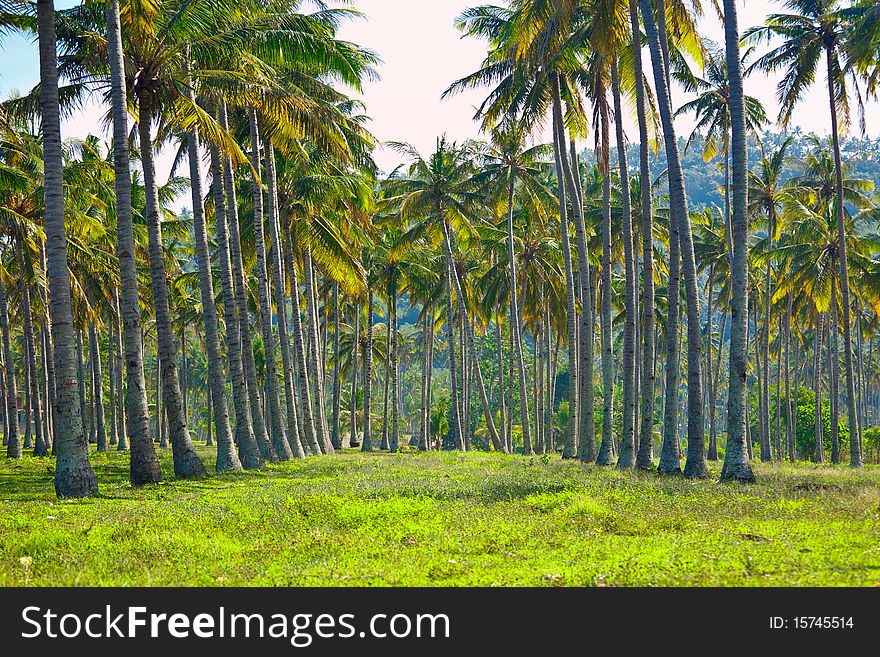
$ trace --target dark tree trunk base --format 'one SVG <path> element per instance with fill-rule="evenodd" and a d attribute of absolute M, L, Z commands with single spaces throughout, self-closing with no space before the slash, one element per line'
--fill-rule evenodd
<path fill-rule="evenodd" d="M 66 465 L 60 465 L 56 462 L 56 470 L 54 479 L 56 495 L 60 498 L 79 498 L 86 497 L 96 494 L 98 490 L 96 478 L 87 456 L 83 454 L 71 457 Z"/>

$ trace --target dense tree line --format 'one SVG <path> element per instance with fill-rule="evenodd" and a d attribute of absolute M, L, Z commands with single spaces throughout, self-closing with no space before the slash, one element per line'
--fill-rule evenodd
<path fill-rule="evenodd" d="M 699 478 L 709 476 L 708 461 L 724 458 L 721 479 L 752 480 L 753 449 L 763 461 L 806 458 L 858 467 L 875 453 L 880 396 L 874 343 L 880 299 L 876 141 L 845 135 L 880 81 L 880 14 L 874 1 L 789 0 L 761 26 L 740 30 L 733 0 L 706 7 L 724 21 L 725 43 L 709 43 L 696 30 L 704 8 L 699 0 L 522 0 L 467 9 L 455 23 L 464 34 L 488 43 L 483 66 L 445 90 L 486 89 L 478 114 L 485 138 L 457 144 L 441 136 L 430 154 L 392 141 L 403 164 L 383 175 L 371 159 L 376 142 L 365 126 L 365 108 L 349 95 L 375 74 L 378 55 L 338 37 L 339 23 L 360 16 L 356 9 L 290 1 L 259 3 L 217 0 L 85 3 L 56 13 L 51 0 L 0 0 L 0 26 L 36 35 L 40 53 L 40 85 L 0 104 L 0 315 L 7 456 L 55 455 L 55 492 L 66 498 L 92 494 L 98 489 L 88 451 L 130 450 L 134 486 L 162 479 L 156 448 L 170 447 L 177 478 L 206 474 L 194 440 L 216 446 L 216 471 L 225 472 L 340 450 L 475 449 L 541 454 Z M 103 100 L 113 139 L 61 140 L 60 119 L 90 97 Z M 808 87 L 827 82 L 829 139 L 787 132 Z M 780 71 L 778 132 L 758 100 L 745 94 L 747 75 Z M 163 147 L 176 152 L 173 175 L 164 185 L 156 178 L 156 152 Z M 675 117 L 693 116 L 693 134 L 677 134 Z M 174 200 L 188 192 L 191 210 L 174 213 Z M 626 135 L 631 113 L 639 134 Z"/>

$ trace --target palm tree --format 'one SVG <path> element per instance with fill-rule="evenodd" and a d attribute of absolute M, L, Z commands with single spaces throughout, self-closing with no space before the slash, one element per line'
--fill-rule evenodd
<path fill-rule="evenodd" d="M 757 60 L 752 66 L 768 72 L 784 70 L 784 78 L 777 90 L 781 107 L 778 121 L 784 126 L 788 124 L 795 108 L 814 79 L 824 58 L 831 123 L 831 134 L 835 167 L 836 213 L 838 217 L 844 217 L 845 205 L 840 143 L 840 133 L 847 128 L 850 118 L 846 74 L 849 63 L 845 41 L 852 25 L 839 10 L 839 0 L 786 0 L 784 4 L 791 14 L 774 14 L 768 17 L 764 26 L 753 28 L 743 36 L 748 41 L 759 43 L 778 37 L 785 41 Z M 846 379 L 845 384 L 850 432 L 850 465 L 855 468 L 862 466 L 860 433 L 855 394 L 850 290 L 845 230 L 845 221 L 838 221 L 839 241 L 842 248 L 839 258 L 841 299 L 843 308 L 844 355 Z"/>
<path fill-rule="evenodd" d="M 59 497 L 84 497 L 97 493 L 96 478 L 88 458 L 88 443 L 83 431 L 82 419 L 76 397 L 78 387 L 70 383 L 78 381 L 74 361 L 74 333 L 67 260 L 67 240 L 64 222 L 64 203 L 62 183 L 62 159 L 55 30 L 55 13 L 53 0 L 38 0 L 36 4 L 40 61 L 40 105 L 44 159 L 45 221 L 47 265 L 52 333 L 54 340 L 54 361 L 56 377 L 56 408 L 54 434 L 56 461 L 54 481 L 56 493 Z"/>

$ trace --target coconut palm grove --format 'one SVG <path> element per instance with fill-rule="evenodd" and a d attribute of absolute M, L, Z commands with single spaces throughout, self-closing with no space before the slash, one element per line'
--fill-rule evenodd
<path fill-rule="evenodd" d="M 255 585 L 878 585 L 880 576 L 880 140 L 870 137 L 880 118 L 880 4 L 875 0 L 777 0 L 757 25 L 738 20 L 736 0 L 514 0 L 469 7 L 454 21 L 462 39 L 485 48 L 482 65 L 437 89 L 438 99 L 479 91 L 479 138 L 456 141 L 440 133 L 429 151 L 372 135 L 361 85 L 377 78 L 383 55 L 339 36 L 345 24 L 369 19 L 369 3 L 284 0 L 91 0 L 56 10 L 52 0 L 0 0 L 0 40 L 22 35 L 39 47 L 39 85 L 3 95 L 0 107 L 0 418 L 5 458 L 0 465 L 0 584 Z M 65 137 L 61 124 L 88 102 L 100 106 L 104 131 L 84 138 Z M 773 109 L 749 93 L 754 80 L 770 75 L 779 81 Z M 803 111 L 823 117 L 824 132 L 808 135 L 795 126 Z M 385 171 L 373 159 L 379 148 L 394 154 L 398 166 Z M 174 153 L 170 177 L 157 175 L 158 153 Z M 704 20 L 720 26 L 720 43 L 700 33 Z"/>

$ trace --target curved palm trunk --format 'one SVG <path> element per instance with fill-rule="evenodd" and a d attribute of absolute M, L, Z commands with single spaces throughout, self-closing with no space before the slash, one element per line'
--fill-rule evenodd
<path fill-rule="evenodd" d="M 372 360 L 373 342 L 372 335 L 373 319 L 372 321 L 374 294 L 371 287 L 368 292 L 366 315 L 364 354 L 364 369 L 363 373 L 364 383 L 363 408 L 363 430 L 362 451 L 372 451 L 372 423 L 371 419 L 372 407 Z"/>
<path fill-rule="evenodd" d="M 305 440 L 303 446 L 307 453 L 314 455 L 321 455 L 321 450 L 318 443 L 318 435 L 313 410 L 311 386 L 309 382 L 299 300 L 299 289 L 293 253 L 291 234 L 288 230 L 284 241 L 285 259 L 287 261 L 292 308 L 294 353 L 296 360 L 296 370 L 299 384 L 300 402 L 300 416 Z"/>
<path fill-rule="evenodd" d="M 634 431 L 636 370 L 635 355 L 636 295 L 635 284 L 635 269 L 630 200 L 629 177 L 626 149 L 622 119 L 623 115 L 621 93 L 617 58 L 612 59 L 612 84 L 614 100 L 617 153 L 620 178 L 624 234 L 625 284 L 626 289 L 623 355 L 623 424 L 621 448 L 618 460 L 618 468 L 632 468 L 635 463 L 635 435 Z"/>
<path fill-rule="evenodd" d="M 94 320 L 90 318 L 88 327 L 89 333 L 90 356 L 92 364 L 92 395 L 94 404 L 97 450 L 99 452 L 108 452 L 107 436 L 105 422 L 103 388 L 103 377 L 102 366 L 96 328 Z"/>
<path fill-rule="evenodd" d="M 130 160 L 128 142 L 128 120 L 119 10 L 119 0 L 109 0 L 107 7 L 107 34 L 110 70 L 113 123 L 113 154 L 116 209 L 117 243 L 121 287 L 120 318 L 125 355 L 124 359 L 126 390 L 124 397 L 125 412 L 120 415 L 125 418 L 124 430 L 130 450 L 130 482 L 135 486 L 161 481 L 161 473 L 154 446 L 149 434 L 149 419 L 144 370 L 144 356 L 132 218 Z M 124 449 L 122 439 L 117 449 Z M 55 339 L 55 350 L 59 349 Z"/>
<path fill-rule="evenodd" d="M 636 467 L 640 469 L 653 469 L 653 438 L 655 397 L 654 342 L 654 307 L 653 216 L 646 107 L 642 54 L 641 31 L 636 0 L 629 0 L 629 12 L 632 31 L 634 72 L 636 89 L 636 105 L 640 144 L 640 177 L 643 263 L 642 346 L 640 429 Z"/>
<path fill-rule="evenodd" d="M 688 477 L 706 477 L 709 473 L 705 457 L 705 445 L 703 431 L 703 420 L 701 367 L 702 360 L 701 349 L 702 343 L 697 274 L 681 162 L 673 120 L 669 84 L 660 47 L 661 41 L 666 38 L 666 23 L 654 21 L 650 0 L 640 0 L 653 63 L 654 75 L 667 155 L 669 178 L 671 221 L 678 235 L 682 260 L 682 273 L 685 281 L 687 325 L 688 367 L 688 449 L 684 475 Z M 738 58 L 733 66 L 741 74 Z"/>
<path fill-rule="evenodd" d="M 194 232 L 204 330 L 204 339 L 208 363 L 208 384 L 210 389 L 209 418 L 213 415 L 213 420 L 217 452 L 215 468 L 217 472 L 236 471 L 243 469 L 234 448 L 226 398 L 218 328 L 218 321 L 213 287 L 212 272 L 205 220 L 201 170 L 197 136 L 194 130 L 188 133 L 187 140 L 192 196 Z M 212 435 L 209 427 L 209 440 Z"/>
<path fill-rule="evenodd" d="M 25 342 L 25 353 L 26 361 L 24 365 L 28 371 L 27 380 L 30 412 L 33 416 L 34 428 L 34 456 L 48 456 L 48 448 L 44 439 L 42 419 L 42 409 L 36 362 L 36 353 L 30 299 L 30 293 L 25 272 L 26 265 L 22 243 L 20 237 L 15 240 L 15 249 L 19 267 L 19 288 L 23 318 L 23 335 Z M 26 419 L 30 423 L 30 416 Z"/>
<path fill-rule="evenodd" d="M 561 111 L 557 112 L 554 104 L 553 122 L 554 146 L 559 203 L 560 208 L 559 213 L 563 255 L 566 279 L 568 351 L 569 363 L 569 412 L 562 453 L 563 458 L 573 458 L 577 456 L 586 462 L 595 460 L 594 436 L 581 436 L 578 441 L 579 379 L 580 374 L 578 358 L 577 325 L 577 295 L 575 286 L 569 235 L 566 195 L 577 196 L 574 187 L 568 187 L 567 158 L 562 134 Z M 588 423 L 592 426 L 592 417 Z"/>
<path fill-rule="evenodd" d="M 5 390 L 6 396 L 4 401 L 6 412 L 6 418 L 4 436 L 7 442 L 6 458 L 18 459 L 22 458 L 22 447 L 19 435 L 17 400 L 17 389 L 14 371 L 12 346 L 6 294 L 2 280 L 0 280 L 0 331 L 2 331 L 2 340 Z"/>
<path fill-rule="evenodd" d="M 151 283 L 156 320 L 158 351 L 162 377 L 162 397 L 168 421 L 169 435 L 172 445 L 175 475 L 180 478 L 204 475 L 206 471 L 203 464 L 194 450 L 183 413 L 176 358 L 176 349 L 171 323 L 166 271 L 163 250 L 159 201 L 151 139 L 152 93 L 144 89 L 138 96 L 139 108 L 139 120 L 138 129 L 146 199 L 146 215 L 148 234 Z"/>
<path fill-rule="evenodd" d="M 242 465 L 246 470 L 263 467 L 264 461 L 254 436 L 241 355 L 242 349 L 239 333 L 240 327 L 237 317 L 237 311 L 229 250 L 224 178 L 223 168 L 217 147 L 212 144 L 210 150 L 212 177 L 212 189 L 215 213 L 215 225 L 218 257 L 220 264 L 220 276 L 226 331 L 227 357 L 232 388 L 235 414 L 235 442 L 238 448 L 238 456 Z"/>
<path fill-rule="evenodd" d="M 523 351 L 523 341 L 518 300 L 515 254 L 514 247 L 514 193 L 515 181 L 512 173 L 508 185 L 508 206 L 507 229 L 510 282 L 510 318 L 515 346 L 515 354 L 520 396 L 520 417 L 522 425 L 523 443 L 523 454 L 527 456 L 532 455 L 532 448 L 529 421 L 528 396 L 526 382 L 526 372 Z"/>
<path fill-rule="evenodd" d="M 283 461 L 293 457 L 282 422 L 278 390 L 278 380 L 274 338 L 272 328 L 272 311 L 269 296 L 266 261 L 262 183 L 260 179 L 261 165 L 260 140 L 256 114 L 252 106 L 248 112 L 251 146 L 251 164 L 255 173 L 253 198 L 254 210 L 253 224 L 256 249 L 256 263 L 259 307 L 265 358 L 265 370 L 267 403 L 270 422 L 269 431 L 273 450 L 278 460 Z"/>
<path fill-rule="evenodd" d="M 36 0 L 40 65 L 40 104 L 44 158 L 45 227 L 50 301 L 49 313 L 55 345 L 56 399 L 58 409 L 55 435 L 57 455 L 54 480 L 56 493 L 59 497 L 82 497 L 97 493 L 97 482 L 88 458 L 88 443 L 83 431 L 82 420 L 76 398 L 77 377 L 73 356 L 74 351 L 73 318 L 70 295 L 62 181 L 62 160 L 55 30 L 54 0 Z"/>
<path fill-rule="evenodd" d="M 450 231 L 445 219 L 438 200 L 436 213 L 440 220 L 443 233 L 447 264 L 457 298 L 458 309 L 464 325 L 464 338 L 468 348 L 474 369 L 479 393 L 489 436 L 495 449 L 505 453 L 509 450 L 500 440 L 495 424 L 488 398 L 480 364 L 476 350 L 472 324 L 467 316 L 463 293 L 462 289 L 454 263 Z M 399 397 L 396 387 L 397 354 L 392 358 L 392 386 L 396 388 L 392 393 L 395 407 L 399 406 Z M 396 298 L 392 303 L 392 313 L 396 323 Z M 397 340 L 396 325 L 393 331 L 393 345 Z M 394 418 L 391 425 L 394 426 Z"/>
<path fill-rule="evenodd" d="M 827 61 L 830 110 L 835 168 L 835 188 L 839 266 L 841 299 L 843 312 L 843 331 L 845 374 L 845 396 L 847 400 L 848 420 L 850 436 L 850 466 L 854 468 L 862 467 L 861 436 L 856 403 L 853 358 L 853 343 L 851 323 L 851 309 L 845 219 L 843 173 L 841 157 L 837 109 L 833 70 L 833 50 L 829 46 L 826 50 Z"/>
<path fill-rule="evenodd" d="M 316 296 L 316 286 L 313 266 L 310 249 L 306 246 L 303 253 L 305 277 L 304 278 L 306 298 L 307 326 L 309 333 L 309 341 L 313 348 L 309 352 L 309 372 L 314 392 L 315 416 L 315 422 L 319 447 L 324 454 L 333 454 L 334 450 L 330 440 L 325 408 L 323 375 L 319 360 L 318 346 L 320 345 Z"/>
<path fill-rule="evenodd" d="M 272 259 L 272 275 L 275 298 L 285 394 L 285 402 L 287 414 L 287 437 L 293 458 L 302 458 L 306 454 L 303 442 L 303 435 L 297 410 L 296 392 L 294 385 L 294 369 L 290 349 L 283 263 L 280 230 L 280 223 L 278 214 L 277 179 L 274 148 L 268 139 L 265 143 L 265 153 L 267 173 L 267 186 Z"/>

